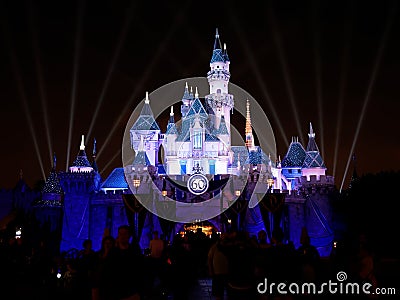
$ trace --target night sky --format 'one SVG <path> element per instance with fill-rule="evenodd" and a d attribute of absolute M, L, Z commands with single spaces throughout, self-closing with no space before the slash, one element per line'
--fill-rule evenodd
<path fill-rule="evenodd" d="M 0 8 L 1 28 L 0 67 L 1 85 L 0 92 L 1 106 L 0 115 L 1 159 L 0 188 L 11 188 L 15 186 L 22 168 L 25 180 L 31 187 L 51 171 L 52 153 L 57 153 L 57 170 L 65 170 L 67 161 L 72 162 L 78 152 L 82 133 L 89 136 L 86 145 L 87 154 L 91 155 L 93 138 L 97 139 L 98 157 L 97 162 L 103 178 L 107 177 L 113 168 L 122 166 L 120 149 L 125 126 L 133 109 L 143 98 L 146 91 L 153 91 L 167 83 L 188 77 L 206 76 L 213 47 L 215 28 L 218 26 L 222 42 L 226 42 L 231 63 L 231 82 L 247 90 L 263 107 L 275 133 L 278 152 L 283 159 L 292 136 L 298 136 L 306 148 L 309 122 L 313 123 L 318 145 L 328 169 L 327 174 L 335 176 L 336 185 L 340 187 L 353 148 L 357 162 L 357 170 L 360 175 L 400 169 L 399 103 L 400 99 L 400 15 L 395 1 L 276 1 L 257 4 L 250 1 L 241 1 L 241 5 L 226 1 L 89 1 L 3 1 Z M 351 164 L 343 187 L 347 187 L 353 169 Z"/>

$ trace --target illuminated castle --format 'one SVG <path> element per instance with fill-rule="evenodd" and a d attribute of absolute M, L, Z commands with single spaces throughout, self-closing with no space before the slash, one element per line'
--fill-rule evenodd
<path fill-rule="evenodd" d="M 306 227 L 313 243 L 323 256 L 329 254 L 333 236 L 331 203 L 335 197 L 334 178 L 325 174 L 326 167 L 318 149 L 311 122 L 308 135 L 309 139 L 306 149 L 294 136 L 283 159 L 273 163 L 260 147 L 255 145 L 251 122 L 251 108 L 248 99 L 246 105 L 246 124 L 244 131 L 245 146 L 231 145 L 231 124 L 230 119 L 234 106 L 234 96 L 229 93 L 230 61 L 224 44 L 223 49 L 217 30 L 208 74 L 209 94 L 200 99 L 196 86 L 193 94 L 193 87 L 184 86 L 181 107 L 182 118 L 178 125 L 172 106 L 167 128 L 161 129 L 154 117 L 148 93 L 140 114 L 130 130 L 130 141 L 134 157 L 131 166 L 114 169 L 105 180 L 101 180 L 96 163 L 96 146 L 94 142 L 92 161 L 87 158 L 83 136 L 77 157 L 67 172 L 57 172 L 55 162 L 41 194 L 34 202 L 31 208 L 43 223 L 57 224 L 61 234 L 60 249 L 80 248 L 84 239 L 91 238 L 95 248 L 99 246 L 105 229 L 115 236 L 119 225 L 130 223 L 135 229 L 135 234 L 145 248 L 154 227 L 167 237 L 179 231 L 182 223 L 166 229 L 165 221 L 144 209 L 135 200 L 135 195 L 152 195 L 152 201 L 164 201 L 166 196 L 176 200 L 176 204 L 200 201 L 219 195 L 228 199 L 227 212 L 207 220 L 219 231 L 228 230 L 232 220 L 228 219 L 230 205 L 234 202 L 245 204 L 246 209 L 237 214 L 236 226 L 255 234 L 262 229 L 266 230 L 270 239 L 273 228 L 280 225 L 284 230 L 286 239 L 298 246 L 302 228 Z M 218 186 L 209 189 L 202 194 L 203 199 L 174 185 L 171 178 L 187 182 L 194 173 L 204 174 L 217 185 L 231 176 L 235 178 L 245 178 L 245 188 L 237 191 L 234 180 L 231 199 L 225 195 Z M 267 203 L 249 206 L 250 198 L 257 194 L 262 196 L 258 200 Z M 158 190 L 150 187 L 152 181 Z M 235 101 L 246 101 L 246 99 L 235 99 Z M 135 188 L 130 188 L 129 181 Z"/>
<path fill-rule="evenodd" d="M 153 116 L 148 95 L 147 96 L 141 113 L 131 130 L 131 141 L 132 147 L 137 153 L 139 149 L 140 141 L 143 138 L 146 155 L 151 165 L 157 166 L 157 155 L 160 145 L 164 146 L 165 150 L 166 174 L 171 175 L 190 174 L 194 166 L 200 165 L 206 174 L 230 174 L 228 167 L 232 165 L 233 153 L 231 149 L 230 124 L 230 116 L 234 106 L 233 95 L 229 94 L 228 87 L 230 76 L 229 67 L 230 61 L 226 49 L 222 50 L 217 30 L 214 47 L 210 65 L 211 70 L 207 74 L 209 85 L 209 94 L 201 102 L 196 86 L 194 96 L 192 88 L 190 92 L 187 83 L 183 93 L 181 109 L 182 121 L 180 128 L 175 125 L 173 107 L 171 107 L 170 119 L 163 139 L 161 139 L 161 131 Z"/>

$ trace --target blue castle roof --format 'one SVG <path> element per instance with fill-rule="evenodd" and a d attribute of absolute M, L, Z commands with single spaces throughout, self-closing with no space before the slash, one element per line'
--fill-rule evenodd
<path fill-rule="evenodd" d="M 142 109 L 139 117 L 134 124 L 131 129 L 132 130 L 160 130 L 159 126 L 155 120 L 149 103 L 145 101 L 144 105 Z"/>
<path fill-rule="evenodd" d="M 50 173 L 50 174 L 46 180 L 44 186 L 42 190 L 42 193 L 46 193 L 63 194 L 63 190 L 60 184 L 60 182 L 56 172 L 53 168 L 52 170 Z"/>
<path fill-rule="evenodd" d="M 237 167 L 239 160 L 241 166 L 245 165 L 248 157 L 248 151 L 246 147 L 244 146 L 232 146 L 231 149 L 233 152 L 233 158 L 232 167 Z"/>
<path fill-rule="evenodd" d="M 147 166 L 150 165 L 150 162 L 147 155 L 145 151 L 138 151 L 133 161 L 132 165 L 143 165 Z"/>
<path fill-rule="evenodd" d="M 222 62 L 225 63 L 225 57 L 223 51 L 220 49 L 214 49 L 213 52 L 212 57 L 210 63 L 218 62 Z"/>
<path fill-rule="evenodd" d="M 124 169 L 122 168 L 115 168 L 107 178 L 101 185 L 101 189 L 127 189 L 129 188 L 125 178 Z"/>
<path fill-rule="evenodd" d="M 199 98 L 196 98 L 193 102 L 186 116 L 187 117 L 194 117 L 197 113 L 200 117 L 204 118 L 207 118 L 208 116 L 208 115 L 201 102 Z"/>
<path fill-rule="evenodd" d="M 261 164 L 268 164 L 269 160 L 262 150 L 261 147 L 257 146 L 255 146 L 255 150 L 249 151 L 248 153 L 248 157 L 246 161 L 246 164 L 256 165 Z"/>
<path fill-rule="evenodd" d="M 229 135 L 229 134 L 226 123 L 224 116 L 222 116 L 221 119 L 219 128 L 214 132 L 215 134 L 224 135 Z"/>
<path fill-rule="evenodd" d="M 174 117 L 175 116 L 171 115 L 168 123 L 167 126 L 166 134 L 178 134 L 178 131 L 175 124 Z"/>
<path fill-rule="evenodd" d="M 223 52 L 221 45 L 221 42 L 219 36 L 218 29 L 216 29 L 215 39 L 212 57 L 210 63 L 218 62 L 222 62 L 224 63 L 229 60 L 228 56 L 226 51 Z"/>
<path fill-rule="evenodd" d="M 286 154 L 281 163 L 282 167 L 302 167 L 304 161 L 306 156 L 306 152 L 303 146 L 296 139 L 292 139 L 292 141 L 290 145 L 289 146 L 287 154 Z"/>
<path fill-rule="evenodd" d="M 306 150 L 306 155 L 305 159 L 303 163 L 303 168 L 326 168 L 323 160 L 321 156 L 317 145 L 315 139 L 315 134 L 312 127 L 312 125 L 310 122 L 310 130 L 309 135 L 308 133 L 309 139 L 308 144 Z"/>
<path fill-rule="evenodd" d="M 322 158 L 319 152 L 315 151 L 308 151 L 307 154 L 303 164 L 303 168 L 326 168 L 326 167 Z"/>
<path fill-rule="evenodd" d="M 184 142 L 189 140 L 190 138 L 190 130 L 191 120 L 189 119 L 184 118 L 182 121 L 181 125 L 180 132 L 179 136 L 176 138 L 176 142 Z"/>
<path fill-rule="evenodd" d="M 74 161 L 71 166 L 74 167 L 92 167 L 91 163 L 88 161 L 87 156 L 85 150 L 79 150 L 78 154 L 75 160 Z"/>
<path fill-rule="evenodd" d="M 176 127 L 175 123 L 168 123 L 167 127 L 166 134 L 179 134 L 179 133 Z"/>
<path fill-rule="evenodd" d="M 216 136 L 212 134 L 206 133 L 205 133 L 205 141 L 210 142 L 218 142 L 221 140 Z"/>
<path fill-rule="evenodd" d="M 228 55 L 226 48 L 223 55 L 224 55 L 225 62 L 228 61 L 230 61 L 229 57 L 228 56 Z"/>

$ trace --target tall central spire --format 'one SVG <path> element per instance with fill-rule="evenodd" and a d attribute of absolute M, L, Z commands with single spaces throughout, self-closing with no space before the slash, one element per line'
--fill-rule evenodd
<path fill-rule="evenodd" d="M 245 136 L 246 140 L 245 143 L 248 148 L 250 148 L 254 147 L 254 139 L 252 131 L 251 119 L 250 112 L 250 103 L 248 99 L 247 98 L 246 107 L 246 119 Z"/>
<path fill-rule="evenodd" d="M 216 28 L 215 40 L 214 45 L 214 50 L 219 49 L 221 49 L 221 44 L 218 31 L 218 28 Z"/>
<path fill-rule="evenodd" d="M 308 144 L 306 150 L 307 151 L 312 151 L 319 152 L 318 146 L 317 145 L 315 141 L 315 134 L 313 130 L 313 128 L 311 123 L 310 121 L 309 128 L 309 134 L 308 132 L 309 139 Z"/>

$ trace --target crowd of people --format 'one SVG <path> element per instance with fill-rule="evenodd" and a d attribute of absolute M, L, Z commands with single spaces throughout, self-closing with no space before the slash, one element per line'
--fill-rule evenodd
<path fill-rule="evenodd" d="M 251 236 L 245 231 L 235 231 L 219 234 L 215 232 L 210 236 L 206 236 L 199 227 L 197 232 L 188 231 L 184 236 L 177 234 L 172 242 L 165 241 L 156 230 L 147 249 L 141 249 L 138 242 L 133 238 L 129 225 L 119 227 L 117 236 L 113 237 L 106 231 L 99 249 L 94 251 L 91 239 L 85 240 L 82 245 L 82 249 L 54 257 L 50 256 L 44 243 L 32 248 L 24 247 L 23 238 L 11 239 L 1 247 L 1 267 L 3 271 L 0 280 L 7 288 L 22 294 L 21 299 L 28 294 L 30 299 L 117 300 L 155 299 L 189 299 L 191 290 L 199 278 L 212 278 L 212 296 L 217 300 L 262 299 L 266 296 L 257 292 L 257 285 L 266 278 L 272 282 L 315 282 L 325 279 L 323 275 L 327 271 L 321 263 L 321 259 L 317 250 L 310 242 L 310 238 L 304 228 L 301 237 L 301 246 L 296 249 L 293 244 L 284 242 L 284 235 L 282 229 L 278 227 L 272 233 L 271 238 L 267 238 L 267 233 L 262 229 L 257 236 Z M 368 267 L 374 269 L 364 246 L 358 254 L 360 264 L 368 262 Z M 371 276 L 371 271 L 367 271 L 355 265 L 355 274 L 362 276 Z M 26 294 L 22 295 L 25 288 Z"/>

